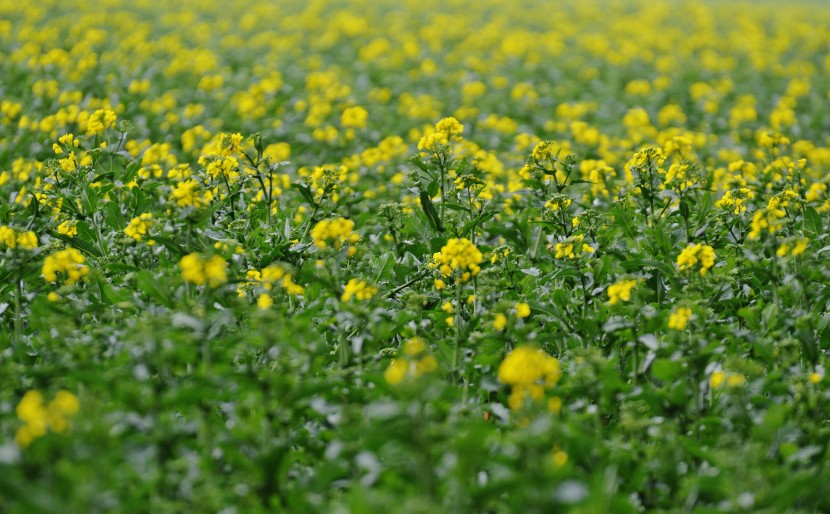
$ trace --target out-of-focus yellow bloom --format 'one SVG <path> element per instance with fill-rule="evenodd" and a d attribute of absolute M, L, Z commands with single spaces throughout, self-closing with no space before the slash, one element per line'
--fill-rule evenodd
<path fill-rule="evenodd" d="M 371 299 L 378 291 L 376 287 L 370 285 L 366 282 L 353 277 L 344 287 L 344 291 L 341 297 L 341 301 L 348 302 L 353 298 L 360 301 Z"/>
<path fill-rule="evenodd" d="M 631 301 L 631 291 L 637 285 L 637 280 L 623 280 L 609 286 L 607 290 L 609 298 L 608 305 L 615 305 L 621 301 Z"/>
<path fill-rule="evenodd" d="M 687 307 L 678 307 L 670 314 L 668 322 L 668 328 L 681 331 L 686 329 L 687 325 L 693 314 L 693 311 Z"/>
<path fill-rule="evenodd" d="M 49 403 L 45 404 L 43 395 L 34 389 L 25 393 L 16 409 L 17 416 L 24 424 L 16 433 L 15 440 L 20 447 L 25 448 L 29 446 L 35 438 L 44 436 L 48 429 L 55 433 L 64 433 L 69 427 L 70 419 L 80 411 L 80 405 L 78 399 L 74 394 L 64 390 L 58 391 L 55 396 Z"/>
<path fill-rule="evenodd" d="M 710 246 L 699 243 L 695 244 L 691 244 L 684 249 L 677 258 L 677 263 L 681 271 L 690 269 L 700 263 L 700 273 L 703 277 L 714 265 L 715 259 L 715 254 L 714 249 Z"/>
<path fill-rule="evenodd" d="M 56 252 L 46 257 L 42 269 L 42 275 L 47 282 L 57 282 L 59 274 L 64 277 L 64 283 L 68 285 L 73 284 L 77 282 L 89 273 L 89 268 L 84 264 L 85 260 L 82 254 L 77 250 L 73 248 L 67 248 L 67 249 Z"/>
<path fill-rule="evenodd" d="M 543 397 L 545 389 L 555 386 L 559 379 L 561 374 L 559 362 L 556 358 L 550 356 L 541 350 L 530 346 L 522 346 L 511 351 L 502 362 L 498 371 L 498 380 L 502 383 L 511 386 L 511 394 L 508 400 L 509 407 L 514 410 L 520 409 L 526 399 L 539 400 Z"/>
<path fill-rule="evenodd" d="M 227 282 L 227 261 L 219 255 L 214 255 L 207 258 L 197 253 L 192 253 L 180 259 L 179 266 L 182 272 L 182 278 L 187 282 L 193 283 L 198 286 L 208 285 L 214 289 Z"/>

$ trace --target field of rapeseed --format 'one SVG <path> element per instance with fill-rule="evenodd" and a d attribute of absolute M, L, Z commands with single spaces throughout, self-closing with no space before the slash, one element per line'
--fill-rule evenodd
<path fill-rule="evenodd" d="M 164 4 L 148 0 L 0 2 L 0 513 L 207 512 L 457 513 L 828 512 L 830 473 L 830 237 L 830 7 L 818 2 L 747 2 L 372 0 L 290 2 L 187 0 Z"/>

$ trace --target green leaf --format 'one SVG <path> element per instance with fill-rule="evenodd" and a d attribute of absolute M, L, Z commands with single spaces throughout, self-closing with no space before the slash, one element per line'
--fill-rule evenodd
<path fill-rule="evenodd" d="M 136 284 L 140 290 L 147 294 L 151 298 L 157 301 L 168 308 L 172 308 L 173 304 L 169 290 L 164 286 L 164 282 L 160 280 L 158 276 L 148 271 L 141 271 L 135 274 Z"/>
<path fill-rule="evenodd" d="M 421 207 L 432 227 L 439 232 L 443 232 L 444 228 L 439 216 L 431 199 L 425 191 L 421 191 L 420 195 Z"/>
<path fill-rule="evenodd" d="M 678 378 L 683 372 L 683 365 L 680 361 L 663 358 L 658 358 L 651 364 L 651 372 L 654 377 L 664 382 L 671 382 Z"/>
<path fill-rule="evenodd" d="M 77 237 L 71 237 L 50 230 L 49 235 L 57 239 L 59 239 L 65 242 L 71 246 L 85 253 L 94 257 L 100 257 L 101 253 L 94 245 Z"/>
<path fill-rule="evenodd" d="M 807 227 L 811 229 L 817 237 L 825 233 L 821 217 L 818 213 L 812 206 L 807 206 L 804 211 L 804 216 Z"/>
<path fill-rule="evenodd" d="M 313 206 L 316 206 L 317 204 L 314 198 L 314 194 L 312 192 L 309 187 L 304 184 L 294 182 L 296 183 L 291 184 L 292 187 L 300 191 L 301 194 L 307 202 Z"/>

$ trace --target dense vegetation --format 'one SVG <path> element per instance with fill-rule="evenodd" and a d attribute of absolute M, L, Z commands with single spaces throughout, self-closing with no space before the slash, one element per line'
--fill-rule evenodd
<path fill-rule="evenodd" d="M 184 0 L 165 6 L 150 0 L 0 2 L 0 460 L 0 512 L 357 512 L 830 512 L 828 352 L 830 348 L 830 102 L 830 9 L 820 3 L 648 2 L 349 1 L 283 2 Z"/>

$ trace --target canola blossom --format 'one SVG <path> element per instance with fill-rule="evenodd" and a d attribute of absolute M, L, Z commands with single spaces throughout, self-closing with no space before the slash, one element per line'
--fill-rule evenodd
<path fill-rule="evenodd" d="M 830 6 L 818 1 L 541 0 L 325 0 L 37 1 L 0 0 L 0 474 L 2 512 L 499 512 L 830 512 L 828 373 L 830 366 L 830 36 Z"/>

